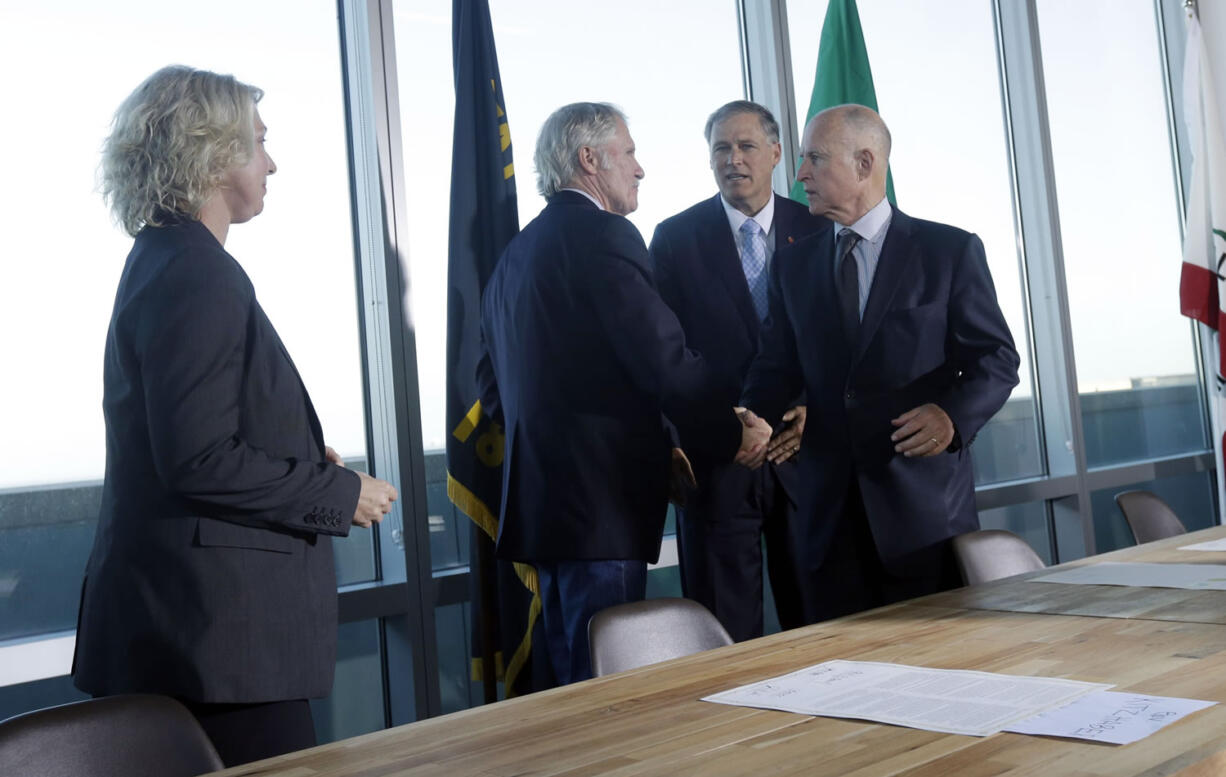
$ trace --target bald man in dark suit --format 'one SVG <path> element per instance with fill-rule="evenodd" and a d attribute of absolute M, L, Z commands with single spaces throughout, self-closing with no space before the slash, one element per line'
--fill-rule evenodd
<path fill-rule="evenodd" d="M 805 390 L 810 411 L 800 453 L 802 515 L 806 515 L 801 578 L 818 596 L 810 600 L 809 620 L 829 618 L 961 585 L 949 539 L 978 527 L 970 446 L 980 428 L 999 410 L 1018 381 L 1019 358 L 995 296 L 982 242 L 974 235 L 954 227 L 913 218 L 892 207 L 884 195 L 891 136 L 878 115 L 865 106 L 849 105 L 829 109 L 812 118 L 802 139 L 803 163 L 798 173 L 813 212 L 830 218 L 831 227 L 779 251 L 769 286 L 769 316 L 763 328 L 760 349 L 746 381 L 742 402 L 769 421 L 779 420 L 797 391 Z"/>

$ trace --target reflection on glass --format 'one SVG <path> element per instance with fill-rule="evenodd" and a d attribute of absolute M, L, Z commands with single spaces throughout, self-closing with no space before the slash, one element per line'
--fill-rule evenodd
<path fill-rule="evenodd" d="M 101 499 L 101 485 L 91 484 L 72 487 L 0 490 L 0 640 L 22 637 L 75 628 L 84 567 L 92 546 Z"/>
<path fill-rule="evenodd" d="M 1143 0 L 1088 0 L 1076 3 L 1042 0 L 1037 5 L 1078 382 L 1089 466 L 1202 450 L 1207 444 L 1190 322 L 1179 315 L 1177 297 L 1180 236 L 1153 3 Z"/>
<path fill-rule="evenodd" d="M 1026 319 L 1013 218 L 1013 207 L 991 5 L 987 0 L 954 0 L 938 3 L 916 3 L 909 0 L 878 0 L 858 4 L 880 110 L 894 137 L 890 163 L 900 210 L 916 217 L 951 224 L 978 234 L 983 240 L 1000 305 L 1022 358 L 1019 384 L 1002 410 L 980 433 L 973 448 L 977 484 L 1042 475 Z M 797 116 L 802 122 L 808 110 L 826 2 L 789 3 L 788 20 Z"/>
<path fill-rule="evenodd" d="M 328 697 L 310 702 L 319 744 L 344 739 L 384 728 L 383 675 L 378 626 L 377 619 L 341 624 L 339 628 L 337 664 L 332 693 Z"/>
<path fill-rule="evenodd" d="M 448 497 L 445 461 L 441 451 L 426 455 L 426 476 L 428 529 L 432 569 L 436 571 L 466 566 L 469 559 L 469 544 L 471 537 L 471 523 L 465 515 L 457 510 Z"/>
<path fill-rule="evenodd" d="M 45 707 L 54 706 L 85 700 L 90 696 L 76 689 L 70 676 L 65 675 L 16 685 L 0 686 L 0 720 Z"/>
<path fill-rule="evenodd" d="M 1040 501 L 1013 505 L 981 511 L 979 517 L 982 529 L 997 529 L 1009 531 L 1023 538 L 1035 551 L 1047 566 L 1053 564 L 1051 535 L 1047 515 L 1047 507 L 1045 502 Z"/>
<path fill-rule="evenodd" d="M 438 648 L 441 710 L 444 714 L 480 705 L 483 699 L 482 683 L 473 681 L 470 656 L 471 634 L 471 617 L 469 603 L 459 603 L 435 608 L 435 625 Z M 503 687 L 500 683 L 497 692 L 502 693 Z"/>
<path fill-rule="evenodd" d="M 1116 488 L 1091 492 L 1091 505 L 1093 514 L 1096 552 L 1100 553 L 1135 545 L 1134 537 L 1114 500 L 1115 494 L 1131 490 L 1144 490 L 1153 492 L 1170 506 L 1189 532 L 1217 525 L 1216 495 L 1210 473 L 1198 472 L 1138 483 Z"/>

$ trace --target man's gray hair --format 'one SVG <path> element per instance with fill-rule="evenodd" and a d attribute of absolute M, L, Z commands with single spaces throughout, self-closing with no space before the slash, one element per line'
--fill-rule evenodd
<path fill-rule="evenodd" d="M 735 115 L 748 114 L 756 116 L 759 120 L 763 132 L 771 143 L 779 143 L 779 125 L 772 113 L 765 107 L 754 102 L 743 100 L 737 100 L 725 104 L 712 113 L 707 120 L 704 130 L 704 137 L 709 145 L 714 125 Z"/>
<path fill-rule="evenodd" d="M 609 103 L 580 102 L 566 105 L 558 109 L 545 120 L 538 137 L 534 157 L 537 174 L 537 190 L 547 199 L 572 183 L 579 172 L 578 157 L 580 149 L 586 146 L 595 148 L 601 168 L 607 167 L 607 157 L 602 148 L 616 136 L 618 119 L 625 124 L 626 116 L 620 109 Z"/>

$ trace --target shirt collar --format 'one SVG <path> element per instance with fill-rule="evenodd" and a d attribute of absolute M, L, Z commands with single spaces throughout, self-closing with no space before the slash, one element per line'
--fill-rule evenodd
<path fill-rule="evenodd" d="M 750 217 L 733 207 L 723 198 L 722 194 L 719 195 L 720 201 L 724 209 L 734 236 L 738 235 L 742 224 L 751 218 L 758 223 L 762 230 L 764 235 L 768 235 L 773 223 L 774 205 L 775 199 L 773 191 L 765 206 L 754 216 Z"/>
<path fill-rule="evenodd" d="M 853 224 L 849 225 L 844 225 L 834 222 L 834 233 L 836 237 L 843 228 L 850 228 L 863 239 L 875 244 L 879 243 L 883 239 L 892 215 L 892 210 L 887 198 L 883 197 L 878 203 Z"/>
<path fill-rule="evenodd" d="M 587 198 L 601 210 L 606 210 L 591 194 L 584 190 L 578 188 L 568 187 L 564 187 L 558 191 L 566 191 L 575 192 L 581 194 Z"/>

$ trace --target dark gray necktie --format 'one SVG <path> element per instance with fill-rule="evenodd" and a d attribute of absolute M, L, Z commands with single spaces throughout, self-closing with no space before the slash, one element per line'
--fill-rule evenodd
<path fill-rule="evenodd" d="M 853 351 L 857 342 L 860 324 L 859 291 L 857 264 L 853 251 L 856 244 L 860 241 L 861 237 L 851 229 L 843 228 L 838 235 L 835 254 L 836 260 L 838 289 L 841 312 L 841 318 L 847 342 Z"/>

